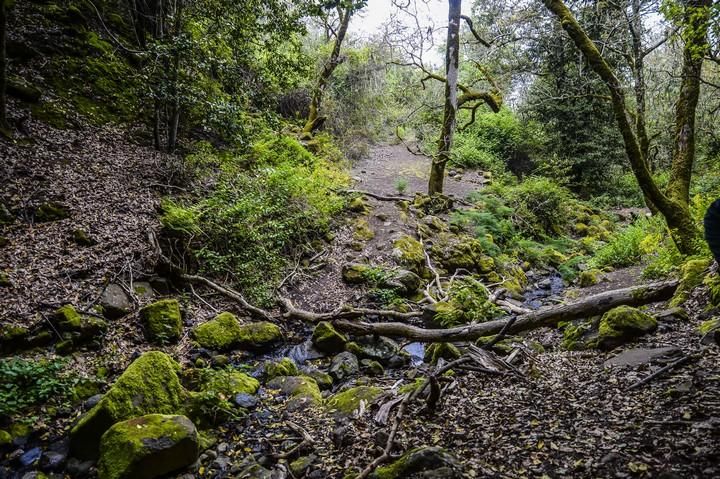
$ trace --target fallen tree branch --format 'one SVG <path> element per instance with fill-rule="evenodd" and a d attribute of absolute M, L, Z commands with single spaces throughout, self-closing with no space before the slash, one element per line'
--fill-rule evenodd
<path fill-rule="evenodd" d="M 222 286 L 206 278 L 197 275 L 181 274 L 180 279 L 189 282 L 202 284 L 238 302 L 243 309 L 267 320 L 272 322 L 272 317 L 270 313 L 260 308 L 254 306 L 247 302 L 240 293 L 228 287 Z"/>
<path fill-rule="evenodd" d="M 309 322 L 329 321 L 353 319 L 365 316 L 375 316 L 392 318 L 405 320 L 420 317 L 423 313 L 419 311 L 413 311 L 405 313 L 392 310 L 382 310 L 363 308 L 356 308 L 348 306 L 340 308 L 330 312 L 322 313 L 316 313 L 296 308 L 288 298 L 279 297 L 278 301 L 286 311 L 283 315 L 286 318 L 294 318 Z"/>
<path fill-rule="evenodd" d="M 381 201 L 412 201 L 412 198 L 403 196 L 387 196 L 374 193 L 362 190 L 349 189 L 341 191 L 348 194 L 358 194 L 371 197 Z"/>
<path fill-rule="evenodd" d="M 518 316 L 513 324 L 505 330 L 509 334 L 554 325 L 561 321 L 566 321 L 599 315 L 615 307 L 622 305 L 638 306 L 669 299 L 677 288 L 678 281 L 666 281 L 605 292 L 585 298 L 574 303 L 547 307 Z M 483 336 L 496 334 L 504 329 L 509 320 L 503 319 L 445 329 L 428 329 L 397 322 L 374 323 L 353 321 L 345 321 L 343 317 L 334 317 L 333 327 L 343 332 L 362 335 L 373 334 L 392 337 L 401 337 L 421 342 L 438 342 L 471 341 Z M 415 314 L 419 316 L 419 313 L 399 313 L 403 314 Z"/>
<path fill-rule="evenodd" d="M 697 356 L 689 355 L 685 355 L 646 377 L 630 386 L 627 390 L 632 390 L 640 387 L 648 383 L 659 376 L 679 366 L 684 364 L 692 359 L 697 359 Z"/>

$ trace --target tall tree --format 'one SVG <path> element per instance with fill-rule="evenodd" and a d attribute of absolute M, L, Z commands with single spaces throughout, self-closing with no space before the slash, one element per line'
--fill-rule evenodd
<path fill-rule="evenodd" d="M 443 189 L 444 173 L 446 164 L 450 161 L 458 107 L 458 97 L 457 93 L 458 85 L 459 54 L 460 38 L 461 0 L 448 0 L 448 28 L 446 44 L 446 55 L 445 70 L 446 74 L 445 87 L 445 98 L 443 118 L 440 137 L 438 141 L 438 151 L 432 162 L 428 188 L 428 194 L 442 193 Z"/>
<path fill-rule="evenodd" d="M 645 152 L 638 135 L 638 130 L 633 126 L 634 116 L 627 104 L 623 87 L 614 70 L 562 0 L 543 0 L 546 7 L 559 19 L 562 26 L 593 69 L 600 77 L 609 91 L 613 112 L 624 142 L 625 150 L 633 172 L 645 196 L 665 218 L 674 242 L 682 253 L 690 254 L 698 251 L 700 244 L 700 233 L 690 214 L 689 205 L 689 189 L 695 152 L 695 115 L 700 87 L 700 77 L 704 56 L 708 49 L 708 28 L 711 0 L 684 0 L 680 6 L 679 23 L 683 30 L 683 64 L 679 97 L 676 105 L 674 149 L 671 168 L 671 177 L 667 190 L 663 191 L 650 173 Z"/>

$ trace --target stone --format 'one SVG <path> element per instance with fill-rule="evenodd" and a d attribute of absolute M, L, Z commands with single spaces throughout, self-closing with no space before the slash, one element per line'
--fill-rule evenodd
<path fill-rule="evenodd" d="M 657 320 L 653 317 L 635 308 L 627 306 L 619 306 L 605 313 L 601 319 L 598 330 L 598 346 L 603 349 L 610 349 L 653 331 L 657 328 Z"/>
<path fill-rule="evenodd" d="M 76 229 L 72 231 L 71 238 L 73 242 L 79 246 L 85 246 L 83 247 L 92 246 L 98 243 L 89 236 L 85 230 L 81 229 Z"/>
<path fill-rule="evenodd" d="M 373 479 L 399 479 L 415 477 L 419 474 L 425 478 L 459 479 L 463 477 L 463 468 L 460 462 L 446 450 L 439 447 L 419 447 L 404 454 L 401 458 L 386 466 L 379 467 L 369 477 Z"/>
<path fill-rule="evenodd" d="M 366 200 L 363 197 L 359 196 L 354 198 L 349 202 L 348 207 L 349 210 L 357 213 L 366 214 L 369 212 L 370 208 Z"/>
<path fill-rule="evenodd" d="M 303 375 L 307 376 L 314 379 L 318 385 L 321 390 L 328 390 L 332 388 L 333 384 L 333 379 L 331 375 L 325 372 L 318 370 L 313 370 L 304 373 Z"/>
<path fill-rule="evenodd" d="M 383 282 L 382 286 L 394 290 L 399 294 L 407 296 L 415 294 L 422 284 L 422 279 L 416 274 L 410 271 L 404 269 L 400 269 L 395 271 Z"/>
<path fill-rule="evenodd" d="M 265 376 L 268 380 L 280 376 L 297 376 L 299 373 L 297 366 L 292 359 L 285 357 L 278 361 L 268 361 L 264 363 L 264 372 Z"/>
<path fill-rule="evenodd" d="M 317 349 L 323 352 L 331 354 L 333 353 L 337 353 L 344 350 L 347 339 L 344 335 L 336 331 L 334 327 L 329 322 L 324 321 L 317 323 L 312 335 L 312 342 Z"/>
<path fill-rule="evenodd" d="M 149 341 L 159 343 L 174 342 L 178 340 L 182 334 L 182 318 L 178 301 L 174 299 L 164 299 L 153 303 L 144 307 L 140 310 L 140 316 L 144 323 L 146 337 Z"/>
<path fill-rule="evenodd" d="M 167 354 L 157 351 L 149 351 L 132 362 L 95 407 L 82 416 L 70 432 L 70 443 L 72 455 L 80 459 L 92 459 L 97 457 L 100 438 L 113 424 L 135 417 L 153 413 L 173 414 L 180 410 L 189 396 L 180 383 L 178 375 L 181 367 Z"/>
<path fill-rule="evenodd" d="M 400 351 L 399 345 L 393 340 L 389 338 L 381 336 L 376 337 L 368 335 L 357 338 L 354 342 L 350 342 L 346 344 L 346 350 L 354 354 L 359 358 L 376 360 L 382 364 L 387 364 L 393 356 L 397 355 Z"/>
<path fill-rule="evenodd" d="M 253 409 L 258 405 L 259 401 L 257 397 L 251 394 L 245 393 L 240 393 L 235 395 L 233 399 L 234 403 L 239 407 L 247 409 Z"/>
<path fill-rule="evenodd" d="M 425 267 L 425 255 L 423 247 L 419 241 L 412 237 L 404 234 L 393 242 L 393 255 L 400 264 L 403 265 L 412 271 L 422 276 L 421 271 L 424 271 Z"/>
<path fill-rule="evenodd" d="M 98 463 L 98 479 L 152 479 L 184 468 L 192 464 L 197 460 L 200 450 L 197 430 L 192 422 L 185 416 L 173 415 L 151 414 L 114 424 L 103 436 L 100 443 L 100 459 Z"/>
<path fill-rule="evenodd" d="M 128 314 L 132 309 L 132 304 L 126 292 L 119 284 L 111 283 L 106 287 L 101 296 L 99 303 L 103 310 L 103 314 L 109 319 L 118 319 Z"/>
<path fill-rule="evenodd" d="M 138 282 L 133 282 L 133 292 L 138 298 L 145 299 L 152 299 L 155 295 L 153 288 L 150 282 L 144 281 Z"/>
<path fill-rule="evenodd" d="M 227 350 L 238 348 L 252 350 L 258 350 L 272 345 L 282 340 L 282 332 L 278 326 L 269 322 L 258 322 L 241 324 L 232 313 L 225 312 L 220 314 L 213 319 L 196 327 L 191 334 L 202 347 L 213 350 Z"/>
<path fill-rule="evenodd" d="M 634 367 L 651 362 L 658 359 L 665 358 L 676 355 L 680 350 L 675 347 L 663 347 L 659 348 L 635 348 L 626 350 L 619 354 L 605 361 L 604 366 L 627 367 Z"/>
<path fill-rule="evenodd" d="M 334 395 L 329 399 L 327 405 L 328 409 L 344 414 L 351 414 L 359 408 L 362 401 L 367 405 L 376 399 L 383 391 L 381 388 L 368 386 L 358 386 Z"/>
<path fill-rule="evenodd" d="M 39 461 L 42 455 L 42 449 L 38 446 L 27 451 L 20 456 L 19 461 L 23 466 L 28 467 L 33 465 Z"/>
<path fill-rule="evenodd" d="M 371 270 L 371 266 L 366 264 L 358 263 L 349 263 L 342 266 L 342 276 L 344 281 L 349 284 L 362 284 L 367 281 L 366 276 L 367 272 Z"/>
<path fill-rule="evenodd" d="M 382 376 L 384 373 L 384 369 L 382 365 L 378 362 L 374 360 L 368 359 L 362 359 L 360 363 L 362 370 L 366 372 L 369 376 Z"/>
<path fill-rule="evenodd" d="M 290 399 L 288 406 L 289 409 L 294 410 L 300 409 L 312 405 L 318 405 L 322 403 L 322 396 L 319 388 L 314 379 L 304 376 L 282 376 L 274 379 L 267 383 L 267 388 L 278 390 Z"/>
<path fill-rule="evenodd" d="M 600 279 L 601 272 L 596 269 L 589 269 L 591 270 L 581 271 L 578 282 L 580 287 L 583 288 L 589 287 L 599 283 Z"/>
<path fill-rule="evenodd" d="M 332 359 L 329 373 L 335 380 L 340 381 L 359 372 L 359 367 L 358 358 L 353 353 L 345 351 L 337 355 Z"/>

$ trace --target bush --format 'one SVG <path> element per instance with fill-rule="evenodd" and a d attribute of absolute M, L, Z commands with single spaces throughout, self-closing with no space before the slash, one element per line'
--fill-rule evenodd
<path fill-rule="evenodd" d="M 331 146 L 326 138 L 319 137 L 314 146 L 319 153 L 314 155 L 293 138 L 285 136 L 268 136 L 256 142 L 248 154 L 217 153 L 204 147 L 187 159 L 211 189 L 205 197 L 182 204 L 168 201 L 163 202 L 164 211 L 161 220 L 166 230 L 187 239 L 188 252 L 197 260 L 202 271 L 212 274 L 229 274 L 237 285 L 247 293 L 250 299 L 266 305 L 271 301 L 272 283 L 278 279 L 286 263 L 286 258 L 295 249 L 329 232 L 330 222 L 344 207 L 343 198 L 335 192 L 347 184 L 348 178 L 337 163 L 338 152 Z"/>

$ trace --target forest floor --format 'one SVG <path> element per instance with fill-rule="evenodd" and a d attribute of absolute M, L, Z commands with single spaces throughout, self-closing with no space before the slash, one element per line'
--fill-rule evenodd
<path fill-rule="evenodd" d="M 612 352 L 568 352 L 560 349 L 561 333 L 547 327 L 522 335 L 517 374 L 492 376 L 477 372 L 458 372 L 442 396 L 439 409 L 429 416 L 412 407 L 400 422 L 394 455 L 418 446 L 443 446 L 462 464 L 466 477 L 720 477 L 720 348 L 701 346 L 696 329 L 703 316 L 703 298 L 693 298 L 687 307 L 691 319 L 663 318 L 656 333 Z M 15 210 L 27 211 L 26 220 L 3 228 L 6 245 L 0 249 L 0 270 L 7 272 L 11 287 L 1 289 L 0 320 L 1 326 L 44 321 L 43 315 L 68 302 L 90 309 L 108 282 L 119 282 L 132 291 L 132 282 L 151 278 L 154 258 L 147 232 L 160 230 L 156 212 L 168 158 L 133 144 L 128 138 L 111 129 L 90 129 L 74 132 L 50 129 L 31 123 L 34 141 L 28 145 L 0 146 L 0 172 L 12 179 L 2 196 Z M 216 442 L 184 477 L 271 477 L 239 473 L 252 452 L 270 457 L 297 435 L 288 423 L 300 424 L 314 441 L 305 454 L 311 464 L 302 477 L 341 477 L 352 468 L 363 469 L 384 447 L 389 426 L 373 422 L 374 403 L 349 416 L 332 414 L 324 406 L 290 409 L 282 395 L 261 387 L 259 404 L 251 414 L 220 426 L 215 432 Z M 330 311 L 343 304 L 360 304 L 368 291 L 362 286 L 349 286 L 342 280 L 341 267 L 349 261 L 394 266 L 392 242 L 398 235 L 415 233 L 419 219 L 390 202 L 368 198 L 369 212 L 362 215 L 375 235 L 359 248 L 353 238 L 356 217 L 339 226 L 334 238 L 309 266 L 296 268 L 283 291 L 295 304 L 314 311 Z M 394 194 L 397 178 L 407 178 L 409 195 L 425 189 L 429 160 L 409 154 L 403 146 L 379 146 L 352 168 L 357 188 L 384 195 Z M 144 341 L 136 309 L 161 293 L 147 297 L 133 295 L 135 312 L 112 324 L 100 349 L 81 349 L 69 357 L 69 366 L 84 374 L 104 365 L 113 380 L 139 352 L 155 348 Z M 35 421 L 32 438 L 0 457 L 0 477 L 21 477 L 34 467 L 18 466 L 18 457 L 32 446 L 47 450 L 67 442 L 66 431 L 83 409 L 65 408 L 51 421 Z M 232 364 L 242 364 L 259 374 L 264 359 L 291 355 L 302 369 L 326 370 L 331 358 L 306 353 L 312 325 L 284 322 L 287 345 L 262 355 L 238 352 L 231 355 Z M 638 267 L 607 274 L 606 281 L 589 289 L 558 288 L 548 291 L 540 284 L 548 272 L 538 272 L 528 289 L 543 305 L 640 282 Z M 432 367 L 421 361 L 422 345 L 403 344 L 415 359 L 407 367 L 388 369 L 380 377 L 355 376 L 333 387 L 333 393 L 348 386 L 373 385 L 391 391 L 427 373 Z M 185 331 L 224 310 L 242 313 L 232 301 L 199 288 L 184 292 Z M 465 172 L 447 180 L 448 193 L 461 198 L 483 184 L 481 173 Z M 690 363 L 631 391 L 629 386 L 683 354 L 694 356 Z M 65 205 L 70 216 L 47 223 L 35 223 L 32 216 L 39 206 L 50 201 Z M 198 357 L 186 333 L 177 345 L 161 347 L 187 367 Z M 77 229 L 85 232 L 95 244 L 83 246 L 72 240 Z M 639 355 L 623 362 L 623 353 L 640 348 Z M 538 341 L 545 350 L 537 353 L 528 345 Z M 53 356 L 51 348 L 40 352 L 40 356 Z M 276 468 L 276 477 L 287 477 Z"/>

